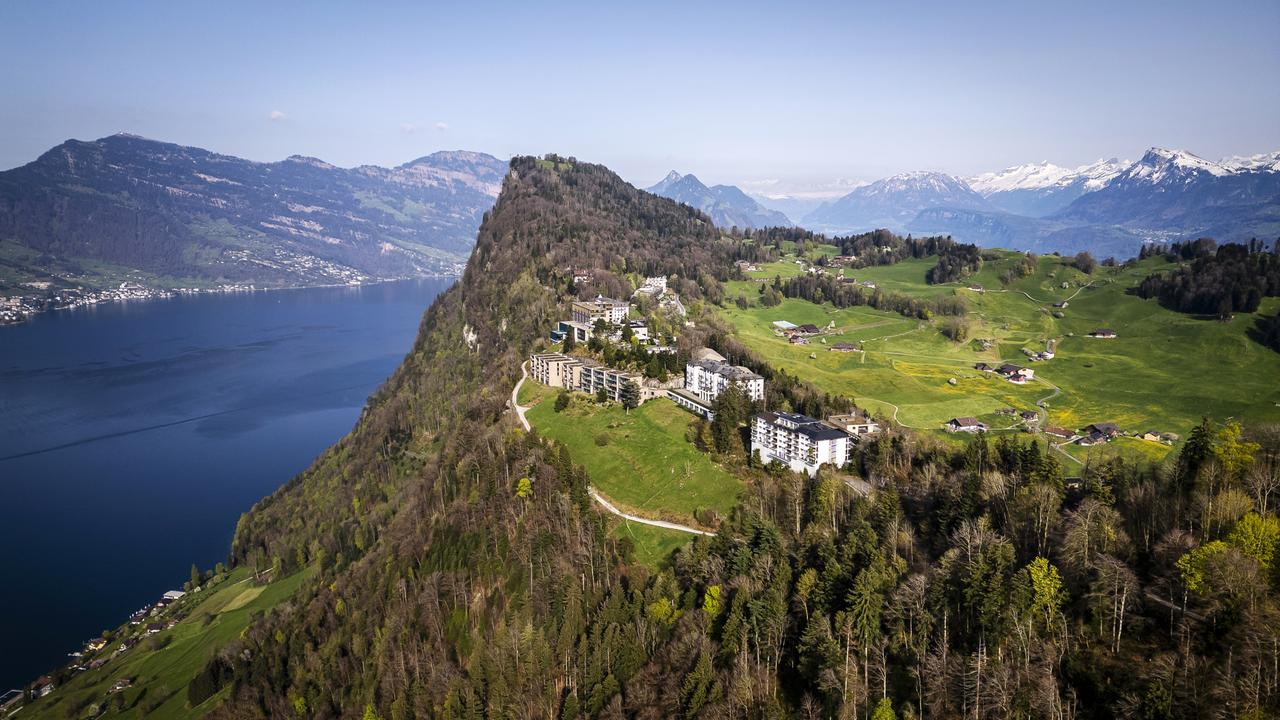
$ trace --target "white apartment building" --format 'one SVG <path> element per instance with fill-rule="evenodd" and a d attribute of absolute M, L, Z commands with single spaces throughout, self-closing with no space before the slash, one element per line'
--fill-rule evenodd
<path fill-rule="evenodd" d="M 776 460 L 786 465 L 794 472 L 805 472 L 811 476 L 816 475 L 819 467 L 826 463 L 840 469 L 849 462 L 852 439 L 847 433 L 819 420 L 800 414 L 777 412 L 766 412 L 755 415 L 752 420 L 751 443 L 751 453 L 758 455 L 763 465 Z"/>
<path fill-rule="evenodd" d="M 764 401 L 764 378 L 745 367 L 730 365 L 717 353 L 705 347 L 695 351 L 686 366 L 685 381 L 685 390 L 697 396 L 707 403 L 713 402 L 730 383 L 737 382 L 752 401 Z"/>
<path fill-rule="evenodd" d="M 629 309 L 629 303 L 602 296 L 598 296 L 593 300 L 572 302 L 572 321 L 593 325 L 597 319 L 601 319 L 610 325 L 619 325 L 627 320 Z"/>

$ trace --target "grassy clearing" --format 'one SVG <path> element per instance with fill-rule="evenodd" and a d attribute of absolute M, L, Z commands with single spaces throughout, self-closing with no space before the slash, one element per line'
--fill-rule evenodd
<path fill-rule="evenodd" d="M 81 717 L 170 719 L 199 718 L 214 708 L 224 699 L 225 691 L 194 708 L 187 705 L 186 688 L 191 679 L 217 649 L 239 636 L 256 614 L 266 611 L 293 594 L 314 572 L 309 568 L 264 586 L 250 587 L 248 569 L 239 567 L 218 584 L 184 600 L 179 609 L 188 613 L 174 628 L 160 632 L 97 669 L 82 672 L 52 694 L 23 709 L 21 718 L 77 718 Z M 122 701 L 118 706 L 107 690 L 120 678 L 133 678 L 133 687 L 118 693 Z M 107 657 L 118 643 L 113 642 L 103 653 Z M 101 715 L 90 711 L 99 703 Z"/>
<path fill-rule="evenodd" d="M 633 549 L 632 560 L 656 569 L 665 566 L 673 552 L 692 540 L 694 536 L 688 533 L 645 525 L 618 519 L 611 532 L 614 537 L 628 539 L 632 544 Z"/>
<path fill-rule="evenodd" d="M 852 396 L 859 404 L 916 428 L 935 428 L 950 417 L 973 414 L 998 429 L 1012 424 L 1009 418 L 992 414 L 1001 407 L 1032 408 L 1037 399 L 1045 399 L 1049 423 L 1075 429 L 1091 422 L 1114 421 L 1127 431 L 1166 430 L 1185 437 L 1204 414 L 1219 420 L 1232 416 L 1250 422 L 1280 422 L 1280 355 L 1246 338 L 1256 316 L 1241 315 L 1228 324 L 1174 313 L 1127 291 L 1166 262 L 1155 257 L 1130 268 L 1102 268 L 1089 277 L 1051 257 L 1041 258 L 1034 274 L 1002 287 L 998 277 L 1018 256 L 1007 254 L 964 282 L 930 286 L 923 279 L 933 259 L 908 260 L 895 265 L 846 271 L 851 276 L 876 282 L 882 289 L 924 297 L 957 294 L 969 302 L 969 338 L 992 341 L 986 350 L 978 342 L 953 343 L 938 332 L 936 321 L 924 322 L 866 308 L 839 309 L 791 299 L 772 309 L 758 306 L 758 280 L 728 283 L 729 298 L 743 293 L 753 304 L 744 311 L 731 304 L 720 312 L 734 325 L 740 338 L 772 363 L 833 392 Z M 817 340 L 808 346 L 793 346 L 773 334 L 770 323 L 780 319 L 823 326 L 836 323 L 825 342 L 861 342 L 866 353 L 834 353 Z M 1034 368 L 1038 381 L 1021 387 L 971 369 L 978 362 L 1013 362 Z M 1169 446 L 1134 439 L 1106 446 L 1106 451 L 1157 459 L 1169 453 Z M 751 275 L 764 279 L 801 272 L 788 257 Z M 1057 341 L 1055 359 L 1029 364 L 1022 350 L 1041 350 L 1048 339 Z M 1112 341 L 1085 337 L 1099 327 L 1113 328 L 1120 336 Z M 1072 448 L 1073 457 L 1097 456 L 1103 449 Z M 1269 298 L 1259 312 L 1270 313 L 1280 308 L 1280 298 Z M 983 284 L 985 293 L 968 290 L 969 283 Z"/>
<path fill-rule="evenodd" d="M 665 399 L 651 400 L 628 414 L 617 404 L 598 406 L 581 394 L 575 394 L 573 404 L 561 413 L 554 412 L 553 393 L 549 392 L 526 415 L 538 433 L 565 443 L 575 461 L 587 468 L 593 485 L 620 508 L 638 515 L 697 525 L 696 515 L 706 508 L 726 515 L 733 506 L 742 487 L 741 481 L 715 463 L 686 440 L 686 432 L 694 417 Z"/>

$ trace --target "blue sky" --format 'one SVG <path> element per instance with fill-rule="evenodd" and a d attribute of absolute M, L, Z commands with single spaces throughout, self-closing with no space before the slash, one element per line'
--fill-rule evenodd
<path fill-rule="evenodd" d="M 1280 150 L 1280 2 L 1206 2 L 938 3 L 448 3 L 190 3 L 4 1 L 0 9 L 0 168 L 18 166 L 67 138 L 91 139 L 122 130 L 265 161 L 306 153 L 340 165 L 397 164 L 438 149 L 475 149 L 502 156 L 553 151 L 608 165 L 636 184 L 649 184 L 673 168 L 716 182 L 822 183 L 838 178 L 871 179 L 904 170 L 933 168 L 963 175 L 1041 159 L 1071 166 L 1110 156 L 1135 158 L 1150 145 L 1185 148 L 1208 158 Z"/>

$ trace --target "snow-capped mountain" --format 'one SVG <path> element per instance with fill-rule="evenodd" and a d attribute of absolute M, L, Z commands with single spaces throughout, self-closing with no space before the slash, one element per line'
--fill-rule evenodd
<path fill-rule="evenodd" d="M 1188 235 L 1211 234 L 1222 240 L 1245 240 L 1253 233 L 1268 234 L 1275 231 L 1266 219 L 1275 215 L 1280 201 L 1280 173 L 1270 167 L 1265 156 L 1216 163 L 1185 151 L 1153 147 L 1138 161 L 1120 173 L 1099 190 L 1083 195 L 1062 211 L 1053 215 L 1055 219 L 1175 232 Z"/>
<path fill-rule="evenodd" d="M 1231 156 L 1220 161 L 1221 165 L 1235 172 L 1249 171 L 1258 172 L 1280 172 L 1280 151 L 1244 157 L 1240 156 Z"/>
<path fill-rule="evenodd" d="M 1064 208 L 1081 195 L 1100 189 L 1131 164 L 1127 161 L 1111 158 L 1072 169 L 1059 166 L 1047 161 L 1016 166 L 999 171 L 986 173 L 968 179 L 969 185 L 999 209 L 1016 214 L 1039 217 L 1051 214 Z"/>
<path fill-rule="evenodd" d="M 794 224 L 783 213 L 766 208 L 735 186 L 727 185 L 706 186 L 693 174 L 683 175 L 673 170 L 660 182 L 648 188 L 649 192 L 687 204 L 706 213 L 716 226 L 724 228 L 734 227 L 749 228 L 775 226 L 790 226 Z"/>
<path fill-rule="evenodd" d="M 940 172 L 915 171 L 900 174 L 857 188 L 837 200 L 824 204 L 804 217 L 803 224 L 808 228 L 838 233 L 865 231 L 880 228 L 902 230 L 923 209 L 939 207 L 978 210 L 997 209 L 962 180 Z"/>

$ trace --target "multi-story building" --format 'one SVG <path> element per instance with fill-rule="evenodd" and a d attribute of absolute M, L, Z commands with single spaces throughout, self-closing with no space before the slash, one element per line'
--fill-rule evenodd
<path fill-rule="evenodd" d="M 559 353 L 547 353 L 530 356 L 530 375 L 537 381 L 550 387 L 559 387 L 595 395 L 602 388 L 610 400 L 621 402 L 622 387 L 629 381 L 635 383 L 640 390 L 639 397 L 640 402 L 659 396 L 661 391 L 646 391 L 644 379 L 640 374 L 611 368 L 589 359 L 573 357 Z"/>
<path fill-rule="evenodd" d="M 576 301 L 572 303 L 572 321 L 593 325 L 600 318 L 610 325 L 619 325 L 627 320 L 629 309 L 628 303 L 598 295 L 594 300 Z"/>
<path fill-rule="evenodd" d="M 787 465 L 793 472 L 805 472 L 811 476 L 815 475 L 820 467 L 826 463 L 840 469 L 849 462 L 852 439 L 847 433 L 828 424 L 804 415 L 780 412 L 766 412 L 755 415 L 752 420 L 751 443 L 751 453 L 758 455 L 763 465 L 775 460 Z"/>
<path fill-rule="evenodd" d="M 753 401 L 764 401 L 764 378 L 747 368 L 728 364 L 722 356 L 707 348 L 700 348 L 694 352 L 686 366 L 685 381 L 685 390 L 696 395 L 707 403 L 713 402 L 730 383 L 738 383 L 746 395 Z"/>

